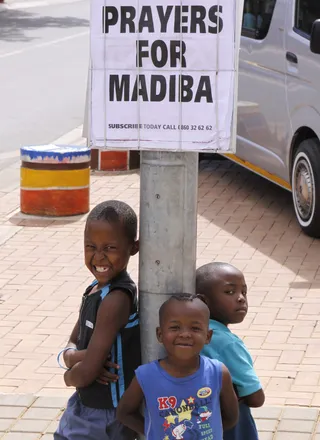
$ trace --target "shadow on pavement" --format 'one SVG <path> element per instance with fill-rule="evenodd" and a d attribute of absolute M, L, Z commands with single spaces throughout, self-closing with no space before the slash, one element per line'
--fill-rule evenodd
<path fill-rule="evenodd" d="M 36 216 L 24 214 L 19 211 L 10 217 L 9 221 L 12 225 L 19 226 L 26 226 L 30 228 L 44 228 L 52 226 L 53 227 L 58 227 L 68 225 L 75 223 L 82 222 L 84 223 L 86 219 L 86 214 L 81 215 L 77 215 L 66 217 L 46 217 Z"/>
<path fill-rule="evenodd" d="M 43 28 L 84 28 L 89 27 L 89 20 L 70 16 L 62 17 L 43 16 L 19 10 L 6 10 L 0 12 L 0 40 L 11 41 L 18 41 L 27 42 L 35 39 L 38 37 L 26 35 L 26 32 Z"/>
<path fill-rule="evenodd" d="M 198 198 L 198 265 L 217 260 L 230 262 L 244 271 L 248 280 L 260 279 L 258 285 L 267 291 L 272 287 L 281 292 L 288 292 L 288 298 L 302 296 L 310 289 L 320 289 L 320 271 L 319 267 L 320 241 L 307 236 L 301 230 L 295 217 L 291 193 L 228 160 L 205 160 L 200 163 Z M 21 214 L 16 212 L 9 220 L 13 225 L 20 226 L 51 228 L 55 229 L 73 223 L 79 223 L 79 231 L 83 228 L 86 216 L 63 218 L 38 218 Z"/>
<path fill-rule="evenodd" d="M 245 269 L 246 261 L 251 258 L 258 263 L 268 258 L 292 271 L 295 277 L 289 284 L 290 289 L 301 289 L 320 288 L 320 271 L 318 265 L 318 258 L 320 250 L 320 241 L 306 236 L 301 230 L 296 220 L 293 206 L 291 193 L 228 160 L 205 160 L 200 163 L 198 206 L 199 221 L 205 226 L 209 222 L 217 227 L 206 234 L 206 227 L 202 228 L 203 233 L 198 234 L 198 243 L 202 241 L 204 246 L 208 243 L 212 243 L 213 249 L 217 248 L 216 254 L 220 254 L 219 249 L 223 252 L 236 250 L 235 242 L 238 242 L 238 249 L 233 256 L 229 255 L 226 261 L 231 258 L 245 266 L 239 269 Z M 219 229 L 233 235 L 233 244 L 228 243 L 228 236 L 224 237 L 221 233 L 217 236 Z M 272 268 L 265 276 L 273 277 L 274 274 Z M 249 245 L 251 249 L 241 247 L 243 243 Z"/>

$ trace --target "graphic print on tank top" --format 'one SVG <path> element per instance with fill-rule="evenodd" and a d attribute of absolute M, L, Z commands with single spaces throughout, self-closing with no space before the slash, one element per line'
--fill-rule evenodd
<path fill-rule="evenodd" d="M 163 397 L 158 397 L 158 405 L 159 415 L 163 420 L 163 436 L 161 440 L 190 440 L 188 439 L 214 440 L 213 429 L 211 423 L 212 411 L 209 409 L 212 408 L 212 389 L 209 387 L 200 388 L 195 396 L 186 396 L 179 401 L 175 396 Z"/>
<path fill-rule="evenodd" d="M 140 366 L 136 371 L 136 377 L 142 389 L 145 400 L 145 429 L 146 439 L 151 440 L 222 440 L 223 435 L 220 405 L 220 395 L 222 383 L 222 363 L 200 356 L 200 367 L 194 374 L 184 377 L 173 377 L 162 368 L 159 360 Z"/>

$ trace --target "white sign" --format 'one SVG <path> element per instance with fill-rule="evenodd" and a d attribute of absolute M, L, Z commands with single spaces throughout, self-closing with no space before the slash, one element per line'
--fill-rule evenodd
<path fill-rule="evenodd" d="M 244 1 L 232 0 L 127 0 L 93 0 L 91 12 L 91 144 L 98 148 L 185 151 L 210 151 L 233 152 L 235 143 L 238 55 L 240 35 L 240 12 Z"/>

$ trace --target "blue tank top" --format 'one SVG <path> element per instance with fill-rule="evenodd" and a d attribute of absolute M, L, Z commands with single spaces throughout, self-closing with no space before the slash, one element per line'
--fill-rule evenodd
<path fill-rule="evenodd" d="M 183 378 L 175 378 L 168 374 L 160 365 L 159 360 L 139 367 L 136 371 L 136 377 L 144 393 L 146 406 L 145 413 L 145 432 L 146 440 L 201 440 L 222 440 L 223 434 L 220 406 L 220 394 L 222 383 L 222 365 L 219 361 L 200 356 L 200 367 L 194 374 Z"/>

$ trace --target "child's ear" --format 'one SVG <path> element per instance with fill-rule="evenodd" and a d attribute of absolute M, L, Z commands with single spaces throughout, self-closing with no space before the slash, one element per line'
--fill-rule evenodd
<path fill-rule="evenodd" d="M 131 256 L 136 255 L 139 251 L 139 240 L 136 240 L 133 245 L 131 251 Z"/>
<path fill-rule="evenodd" d="M 207 336 L 205 344 L 209 344 L 211 341 L 212 336 L 213 334 L 213 330 L 209 329 L 207 333 Z"/>
<path fill-rule="evenodd" d="M 158 327 L 156 328 L 156 332 L 157 338 L 159 343 L 162 343 L 162 332 L 160 327 Z"/>

